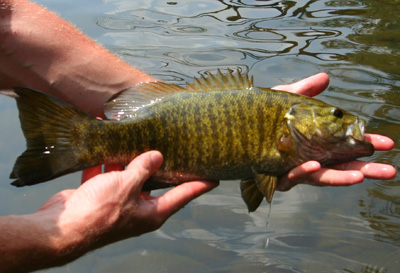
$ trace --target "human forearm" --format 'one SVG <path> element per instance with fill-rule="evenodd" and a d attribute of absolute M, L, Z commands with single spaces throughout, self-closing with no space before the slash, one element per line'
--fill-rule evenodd
<path fill-rule="evenodd" d="M 0 89 L 9 89 L 15 86 L 25 86 L 55 95 L 61 99 L 94 115 L 102 116 L 102 105 L 112 95 L 137 83 L 154 80 L 151 77 L 133 68 L 97 44 L 63 19 L 43 8 L 24 0 L 0 0 L 0 57 Z"/>
<path fill-rule="evenodd" d="M 72 251 L 68 253 L 68 245 L 73 245 L 73 238 L 61 234 L 60 228 L 53 219 L 42 213 L 36 213 L 31 215 L 11 216 L 5 216 L 0 218 L 0 251 L 0 272 L 27 272 L 40 269 L 64 264 L 74 259 Z M 76 236 L 74 240 L 78 241 Z"/>
<path fill-rule="evenodd" d="M 50 267 L 61 266 L 78 258 L 88 252 L 104 245 L 109 241 L 105 237 L 113 222 L 106 219 L 106 215 L 92 211 L 90 215 L 85 213 L 85 207 L 82 212 L 77 212 L 75 206 L 69 207 L 67 199 L 69 198 L 68 190 L 55 195 L 36 213 L 25 215 L 13 215 L 0 217 L 0 272 L 28 272 Z M 101 204 L 101 206 L 107 206 L 107 204 Z"/>

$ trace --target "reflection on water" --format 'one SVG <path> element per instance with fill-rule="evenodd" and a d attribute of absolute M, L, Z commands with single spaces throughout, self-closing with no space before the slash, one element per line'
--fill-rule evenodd
<path fill-rule="evenodd" d="M 160 79 L 173 83 L 180 84 L 208 71 L 240 68 L 254 76 L 255 84 L 266 87 L 291 82 L 321 71 L 327 72 L 331 78 L 331 87 L 319 98 L 349 110 L 368 120 L 368 132 L 387 134 L 397 142 L 392 152 L 377 152 L 368 159 L 399 166 L 400 114 L 400 6 L 397 0 L 363 1 L 210 1 L 146 1 L 106 0 L 101 4 L 91 1 L 79 6 L 66 1 L 39 0 L 39 2 L 56 10 L 102 44 L 131 64 Z M 130 272 L 133 268 L 140 272 L 171 272 L 176 270 L 194 272 L 395 272 L 400 266 L 400 182 L 398 176 L 391 181 L 378 181 L 366 180 L 363 184 L 347 188 L 322 188 L 299 186 L 287 193 L 276 193 L 269 219 L 267 204 L 249 216 L 241 199 L 237 181 L 223 182 L 219 188 L 197 200 L 173 217 L 162 229 L 157 232 L 106 247 L 62 268 L 48 270 L 54 272 Z M 49 196 L 65 187 L 76 187 L 78 174 L 26 189 L 13 189 L 8 184 L 8 175 L 14 159 L 23 149 L 23 140 L 17 124 L 17 114 L 13 101 L 7 98 L 0 98 L 0 123 L 4 129 L 0 137 L 0 173 L 2 182 L 0 189 L 1 214 L 31 212 L 31 207 L 39 207 Z"/>

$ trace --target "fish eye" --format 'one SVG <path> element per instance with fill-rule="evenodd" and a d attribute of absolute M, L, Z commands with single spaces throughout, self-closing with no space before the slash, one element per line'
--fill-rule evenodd
<path fill-rule="evenodd" d="M 333 115 L 338 118 L 342 118 L 343 116 L 343 111 L 337 108 L 335 108 L 332 112 Z"/>

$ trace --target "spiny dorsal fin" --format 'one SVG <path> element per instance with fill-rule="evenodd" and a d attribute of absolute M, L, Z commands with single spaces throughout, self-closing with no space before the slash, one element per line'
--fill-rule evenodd
<path fill-rule="evenodd" d="M 160 101 L 164 98 L 176 93 L 183 92 L 217 92 L 242 89 L 249 89 L 253 87 L 253 77 L 249 78 L 247 73 L 242 74 L 237 70 L 234 74 L 231 69 L 225 75 L 218 69 L 217 74 L 214 75 L 210 73 L 206 76 L 201 76 L 201 78 L 195 78 L 193 83 L 186 83 L 186 87 L 181 87 L 177 85 L 163 82 L 155 82 L 138 84 L 115 95 L 105 104 L 104 109 L 105 114 L 108 119 L 118 120 L 135 117 L 138 110 L 154 103 Z"/>
<path fill-rule="evenodd" d="M 253 87 L 253 77 L 249 78 L 248 73 L 241 74 L 238 70 L 234 73 L 230 70 L 224 75 L 218 68 L 217 74 L 212 74 L 210 73 L 206 76 L 201 75 L 201 78 L 195 78 L 193 83 L 187 83 L 186 86 L 185 91 L 194 92 L 208 92 L 229 90 L 244 89 L 249 89 Z"/>

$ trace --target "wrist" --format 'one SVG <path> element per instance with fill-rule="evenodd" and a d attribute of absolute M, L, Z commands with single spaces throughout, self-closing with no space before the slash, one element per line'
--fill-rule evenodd
<path fill-rule="evenodd" d="M 20 256 L 20 253 L 25 252 L 29 253 L 29 262 L 27 265 L 29 270 L 36 270 L 38 269 L 64 265 L 80 257 L 86 253 L 92 250 L 96 239 L 95 230 L 90 222 L 91 220 L 81 214 L 72 215 L 68 210 L 63 210 L 56 207 L 50 209 L 40 210 L 32 214 L 18 216 L 14 216 L 30 228 L 26 232 L 22 241 L 29 242 L 30 246 L 21 246 L 21 249 L 25 247 L 24 251 L 19 251 L 15 254 Z"/>
<path fill-rule="evenodd" d="M 41 263 L 49 263 L 47 264 L 42 264 L 43 267 L 50 267 L 63 265 L 77 258 L 87 252 L 84 248 L 85 245 L 83 244 L 85 238 L 84 234 L 85 230 L 80 230 L 74 227 L 74 221 L 71 219 L 67 221 L 63 215 L 63 211 L 58 216 L 56 211 L 39 211 L 32 214 L 20 216 L 21 219 L 29 224 L 31 232 L 35 232 L 29 238 L 34 246 L 34 251 L 38 257 L 35 258 Z M 35 261 L 36 259 L 31 259 Z"/>
<path fill-rule="evenodd" d="M 43 213 L 35 213 L 28 215 L 12 215 L 0 217 L 0 230 L 2 231 L 0 235 L 0 272 L 27 272 L 49 267 L 62 265 L 73 259 L 65 259 L 64 252 L 71 243 L 64 239 L 69 237 L 62 236 L 58 227 L 55 221 Z"/>

